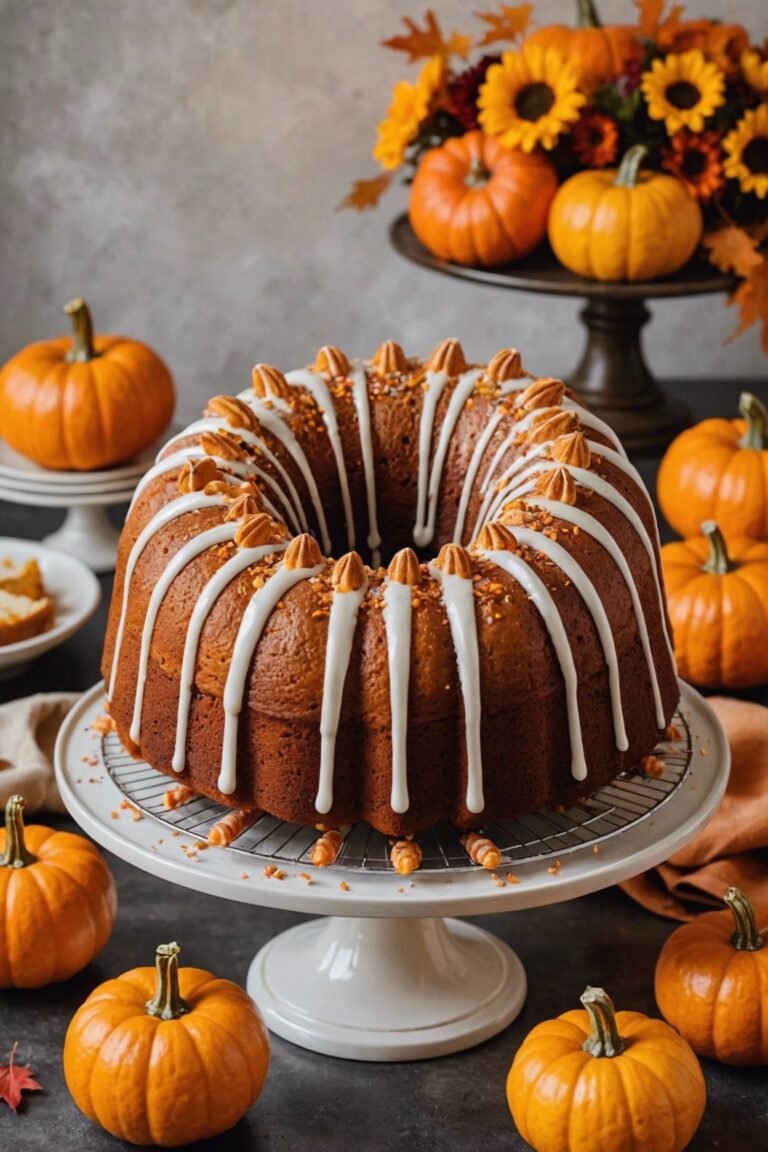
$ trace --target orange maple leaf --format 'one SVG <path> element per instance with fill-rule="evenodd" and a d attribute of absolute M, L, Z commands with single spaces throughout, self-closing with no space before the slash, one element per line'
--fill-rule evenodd
<path fill-rule="evenodd" d="M 752 268 L 740 286 L 727 302 L 729 306 L 736 305 L 739 310 L 739 322 L 737 328 L 728 339 L 728 343 L 757 322 L 762 323 L 761 346 L 764 354 L 768 356 L 768 259 L 762 257 L 760 262 Z"/>
<path fill-rule="evenodd" d="M 727 225 L 704 234 L 702 245 L 708 250 L 710 262 L 725 273 L 734 273 L 742 277 L 748 276 L 751 270 L 762 262 L 762 258 L 756 250 L 757 240 L 748 235 L 744 230 L 734 225 Z"/>
<path fill-rule="evenodd" d="M 632 0 L 638 9 L 640 33 L 644 37 L 654 42 L 662 35 L 670 35 L 680 22 L 684 9 L 683 4 L 673 4 L 669 11 L 664 15 L 666 0 Z"/>
<path fill-rule="evenodd" d="M 337 211 L 346 208 L 351 208 L 360 211 L 376 206 L 379 200 L 390 184 L 392 177 L 391 173 L 385 172 L 371 179 L 355 181 L 349 193 L 337 206 Z"/>
<path fill-rule="evenodd" d="M 407 63 L 412 63 L 420 59 L 437 55 L 445 59 L 454 54 L 466 59 L 472 44 L 471 37 L 455 32 L 446 40 L 432 9 L 425 12 L 423 29 L 419 27 L 416 21 L 408 17 L 403 17 L 403 22 L 408 30 L 407 35 L 395 36 L 381 42 L 382 46 L 409 54 Z"/>
<path fill-rule="evenodd" d="M 500 13 L 484 12 L 475 13 L 479 19 L 489 25 L 482 39 L 477 44 L 481 47 L 500 41 L 515 41 L 527 31 L 534 6 L 530 3 L 524 3 L 516 6 L 502 5 Z"/>

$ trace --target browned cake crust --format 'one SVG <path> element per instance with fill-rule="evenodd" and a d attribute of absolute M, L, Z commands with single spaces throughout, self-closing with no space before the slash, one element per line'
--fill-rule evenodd
<path fill-rule="evenodd" d="M 171 444 L 139 493 L 122 534 L 103 662 L 117 733 L 153 766 L 228 806 L 262 809 L 282 819 L 334 827 L 365 819 L 385 834 L 408 835 L 444 818 L 465 829 L 587 795 L 652 751 L 679 698 L 661 607 L 655 522 L 647 494 L 607 429 L 553 382 L 526 376 L 510 350 L 471 377 L 456 341 L 445 341 L 424 365 L 387 343 L 371 361 L 350 365 L 337 349 L 322 349 L 312 376 L 330 388 L 354 523 L 345 521 L 343 481 L 325 415 L 305 376 L 256 371 L 253 395 L 213 400 L 204 428 L 191 427 Z M 271 609 L 249 655 L 238 716 L 225 722 L 225 692 L 246 607 L 305 569 Z M 265 553 L 226 582 L 204 616 L 192 668 L 188 723 L 179 725 L 182 665 L 193 613 L 213 575 L 255 546 Z M 613 707 L 606 651 L 591 604 L 546 542 L 566 550 L 604 610 L 615 650 L 621 707 Z M 448 603 L 454 589 L 460 600 L 471 592 L 479 661 L 474 682 L 471 658 L 461 654 Z M 365 567 L 354 552 L 341 566 L 321 557 L 318 494 L 334 556 L 347 554 L 351 541 L 370 564 L 374 507 L 385 562 L 400 553 L 389 569 Z M 390 666 L 396 636 L 405 637 L 408 674 L 407 711 L 397 706 Z M 321 720 L 329 691 L 328 675 L 341 693 L 337 737 L 322 739 Z M 410 639 L 387 606 L 393 584 L 410 588 Z M 564 626 L 578 687 L 569 707 L 565 670 L 551 629 Z M 351 644 L 347 657 L 330 615 L 353 602 Z M 232 534 L 184 560 L 169 580 L 169 566 L 207 532 L 228 533 Z M 434 532 L 417 523 L 420 502 L 427 507 L 430 474 L 436 494 Z M 332 806 L 318 807 L 321 761 L 330 766 Z M 220 777 L 234 730 L 232 791 L 220 792 Z M 576 778 L 573 717 L 581 734 L 587 776 Z M 523 563 L 524 581 L 499 565 L 505 554 Z M 468 496 L 460 545 L 452 545 L 462 498 Z M 475 538 L 484 506 L 496 528 Z M 483 808 L 467 804 L 477 778 L 482 782 Z M 502 477 L 517 461 L 523 492 Z M 317 488 L 314 496 L 295 445 L 300 445 Z M 617 714 L 626 728 L 626 749 L 617 748 Z M 397 731 L 405 720 L 404 759 L 396 753 Z M 404 769 L 408 806 L 394 797 Z M 474 706 L 479 706 L 478 747 L 472 745 Z M 525 572 L 532 572 L 545 591 L 532 594 Z M 172 508 L 181 512 L 158 527 L 157 516 Z M 183 771 L 172 768 L 181 743 Z M 370 436 L 361 402 L 368 396 Z M 424 411 L 437 395 L 433 421 Z M 497 456 L 485 493 L 481 484 Z M 139 674 L 143 643 L 147 673 Z M 374 470 L 365 470 L 368 443 Z M 113 669 L 122 612 L 122 635 Z"/>

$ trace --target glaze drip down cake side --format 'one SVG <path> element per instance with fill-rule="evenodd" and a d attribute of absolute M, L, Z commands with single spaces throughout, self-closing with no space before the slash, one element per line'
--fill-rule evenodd
<path fill-rule="evenodd" d="M 529 375 L 515 350 L 502 350 L 486 365 L 468 365 L 458 341 L 445 340 L 424 363 L 387 341 L 370 360 L 350 362 L 339 349 L 324 346 L 311 368 L 284 374 L 266 364 L 255 367 L 251 390 L 211 399 L 203 417 L 169 442 L 138 487 L 122 534 L 103 662 L 111 714 L 125 747 L 196 792 L 235 808 L 261 810 L 288 821 L 339 827 L 364 819 L 386 835 L 407 836 L 443 819 L 465 830 L 587 795 L 652 752 L 679 699 L 660 578 L 657 529 L 650 498 L 614 433 L 557 380 Z"/>

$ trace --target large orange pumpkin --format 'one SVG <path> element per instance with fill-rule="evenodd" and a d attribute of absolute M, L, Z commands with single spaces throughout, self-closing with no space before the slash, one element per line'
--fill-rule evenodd
<path fill-rule="evenodd" d="M 29 345 L 10 359 L 0 373 L 0 435 L 13 449 L 44 467 L 61 470 L 97 470 L 129 459 L 157 439 L 171 419 L 175 401 L 173 381 L 163 361 L 144 344 L 121 336 L 93 334 L 90 312 L 83 300 L 75 299 L 65 306 L 74 326 L 74 339 L 62 337 Z"/>
<path fill-rule="evenodd" d="M 705 913 L 677 929 L 668 939 L 659 956 L 655 977 L 655 992 L 660 1011 L 699 1055 L 735 1065 L 768 1065 L 768 944 L 758 928 L 761 921 L 768 929 L 768 906 L 759 910 L 760 922 L 748 898 L 738 888 L 730 887 L 724 899 L 730 910 Z"/>
<path fill-rule="evenodd" d="M 742 419 L 730 420 L 720 418 L 708 419 L 681 433 L 672 443 L 663 457 L 658 476 L 658 497 L 662 512 L 675 531 L 684 536 L 696 536 L 701 521 L 707 519 L 715 519 L 728 539 L 736 536 L 768 541 L 768 411 L 757 397 L 745 392 L 741 394 L 739 408 Z"/>
<path fill-rule="evenodd" d="M 615 1012 L 612 1002 L 601 988 L 587 988 L 581 1000 L 585 1010 L 571 1011 L 538 1025 L 527 1035 L 517 1053 L 507 1079 L 507 1101 L 521 1136 L 538 1152 L 585 1152 L 588 1148 L 613 1152 L 642 1149 L 646 1152 L 682 1152 L 699 1125 L 706 1102 L 705 1081 L 697 1059 L 688 1044 L 669 1025 L 636 1012 Z"/>
<path fill-rule="evenodd" d="M 116 916 L 116 890 L 110 871 L 95 846 L 84 837 L 39 825 L 23 826 L 23 798 L 15 794 L 7 801 L 5 830 L 0 830 L 0 987 L 35 988 L 68 979 L 87 965 L 107 942 Z"/>
<path fill-rule="evenodd" d="M 530 34 L 526 39 L 526 43 L 544 48 L 553 47 L 565 58 L 577 64 L 580 70 L 580 88 L 586 92 L 591 92 L 601 85 L 617 78 L 631 61 L 642 59 L 643 49 L 637 38 L 638 29 L 629 26 L 601 24 L 593 0 L 577 0 L 578 17 L 576 27 L 553 25 L 543 27 Z"/>
<path fill-rule="evenodd" d="M 702 536 L 663 545 L 661 555 L 669 615 L 674 635 L 674 649 L 680 675 L 695 684 L 707 688 L 744 688 L 768 683 L 768 544 L 741 538 L 730 539 L 728 547 L 715 522 L 708 521 L 701 524 Z"/>
<path fill-rule="evenodd" d="M 427 152 L 420 164 L 411 189 L 409 208 L 410 222 L 419 240 L 438 257 L 464 265 L 489 267 L 509 263 L 531 253 L 545 237 L 549 207 L 557 188 L 556 169 L 542 151 L 527 152 L 503 147 L 496 138 L 476 130 L 457 138 L 450 138 L 440 147 Z"/>
<path fill-rule="evenodd" d="M 66 1033 L 63 1061 L 66 1083 L 77 1105 L 85 1115 L 119 1139 L 135 1144 L 174 1147 L 215 1136 L 234 1126 L 260 1095 L 269 1068 L 269 1040 L 257 1006 L 238 985 L 196 968 L 178 968 L 178 946 L 174 943 L 157 947 L 155 968 L 136 968 L 97 987 L 75 1014 Z"/>

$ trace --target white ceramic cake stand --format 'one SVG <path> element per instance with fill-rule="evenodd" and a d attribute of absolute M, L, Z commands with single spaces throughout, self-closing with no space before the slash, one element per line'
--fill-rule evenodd
<path fill-rule="evenodd" d="M 516 954 L 493 935 L 454 917 L 515 910 L 562 901 L 613 885 L 657 864 L 691 840 L 718 807 L 727 782 L 730 755 L 723 731 L 705 700 L 685 684 L 677 722 L 682 739 L 659 747 L 667 766 L 662 780 L 627 773 L 577 807 L 487 825 L 486 830 L 504 852 L 495 877 L 468 862 L 455 830 L 443 825 L 419 837 L 424 853 L 423 869 L 405 879 L 390 869 L 387 841 L 364 824 L 353 827 L 336 864 L 324 870 L 313 868 L 308 860 L 317 831 L 264 816 L 228 848 L 201 848 L 210 827 L 225 811 L 202 797 L 169 813 L 162 808 L 162 795 L 174 781 L 125 754 L 113 732 L 103 738 L 90 726 L 105 707 L 101 684 L 87 693 L 66 719 L 57 742 L 55 757 L 59 788 L 70 813 L 93 838 L 120 857 L 149 872 L 195 890 L 237 901 L 323 916 L 280 933 L 260 950 L 250 967 L 246 986 L 275 1033 L 307 1049 L 334 1056 L 373 1061 L 420 1059 L 459 1051 L 498 1033 L 515 1018 L 525 1000 L 526 974 Z"/>

